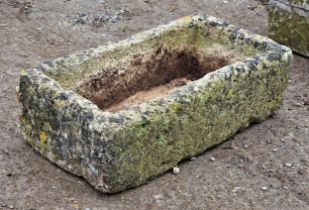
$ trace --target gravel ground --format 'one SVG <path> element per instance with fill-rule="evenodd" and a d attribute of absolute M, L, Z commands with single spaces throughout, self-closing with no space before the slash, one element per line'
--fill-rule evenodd
<path fill-rule="evenodd" d="M 84 181 L 65 172 L 39 155 L 22 140 L 18 123 L 19 110 L 15 90 L 20 70 L 34 66 L 43 61 L 76 52 L 108 42 L 120 40 L 138 32 L 186 15 L 202 11 L 262 35 L 267 35 L 266 8 L 253 0 L 231 0 L 227 1 L 215 0 L 98 0 L 0 0 L 0 171 L 0 209 L 23 209 L 27 210 L 42 209 L 103 209 L 222 209 L 309 209 L 309 59 L 295 55 L 292 67 L 291 80 L 286 92 L 284 103 L 274 115 L 263 123 L 253 125 L 222 144 L 206 152 L 194 160 L 184 162 L 179 165 L 180 173 L 176 175 L 169 172 L 143 186 L 116 195 L 105 195 L 96 191 Z"/>

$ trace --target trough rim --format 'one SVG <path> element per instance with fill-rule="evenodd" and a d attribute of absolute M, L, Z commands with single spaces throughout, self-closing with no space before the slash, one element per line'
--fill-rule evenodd
<path fill-rule="evenodd" d="M 291 59 L 292 51 L 287 47 L 276 42 L 269 38 L 251 32 L 245 29 L 241 29 L 218 18 L 201 13 L 199 14 L 184 17 L 166 24 L 138 33 L 126 39 L 116 42 L 109 42 L 94 48 L 91 48 L 81 52 L 70 54 L 72 55 L 57 58 L 52 61 L 46 61 L 34 68 L 31 68 L 21 72 L 21 76 L 34 74 L 39 77 L 33 77 L 34 80 L 40 77 L 46 81 L 48 81 L 54 85 L 49 86 L 49 83 L 42 83 L 40 84 L 46 88 L 50 88 L 57 92 L 58 95 L 65 95 L 67 99 L 68 103 L 74 104 L 79 103 L 84 109 L 94 109 L 95 113 L 97 114 L 101 113 L 105 117 L 109 117 L 130 114 L 139 113 L 138 109 L 143 110 L 149 109 L 153 105 L 160 101 L 161 106 L 162 105 L 167 102 L 171 102 L 177 100 L 183 93 L 187 93 L 194 88 L 202 85 L 204 86 L 218 79 L 230 71 L 231 68 L 245 68 L 250 65 L 257 65 L 268 60 L 271 53 L 276 55 L 270 59 L 279 61 L 282 59 Z M 253 56 L 247 56 L 244 60 L 229 64 L 206 74 L 203 77 L 193 81 L 189 84 L 177 88 L 168 94 L 159 99 L 150 100 L 138 105 L 112 113 L 99 109 L 94 103 L 83 97 L 73 90 L 67 90 L 61 86 L 58 82 L 45 74 L 44 71 L 57 69 L 57 65 L 67 65 L 68 68 L 82 63 L 89 59 L 92 59 L 95 54 L 102 54 L 116 49 L 120 47 L 129 47 L 129 45 L 140 42 L 140 41 L 154 36 L 159 36 L 167 30 L 189 24 L 192 21 L 202 21 L 206 22 L 213 27 L 221 28 L 225 33 L 234 33 L 234 36 L 239 36 L 251 44 L 256 45 L 264 45 L 265 48 L 268 48 L 263 56 L 258 53 Z M 65 63 L 69 60 L 69 63 Z"/>

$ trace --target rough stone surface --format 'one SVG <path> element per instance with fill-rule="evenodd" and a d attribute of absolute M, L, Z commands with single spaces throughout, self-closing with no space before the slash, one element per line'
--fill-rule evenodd
<path fill-rule="evenodd" d="M 20 117 L 23 137 L 39 152 L 53 162 L 72 173 L 83 177 L 98 190 L 109 193 L 121 191 L 144 183 L 148 180 L 172 168 L 180 161 L 205 151 L 206 149 L 223 141 L 251 123 L 265 120 L 282 103 L 282 95 L 289 77 L 289 66 L 292 56 L 291 51 L 267 38 L 254 34 L 205 15 L 186 17 L 135 36 L 121 42 L 100 47 L 42 64 L 21 74 L 18 95 L 22 112 Z M 114 113 L 105 112 L 99 109 L 95 104 L 75 92 L 74 85 L 104 70 L 110 54 L 116 60 L 121 60 L 129 51 L 153 49 L 160 43 L 170 47 L 181 45 L 204 49 L 215 42 L 240 53 L 245 53 L 246 58 L 212 72 L 188 85 L 181 87 L 159 100 L 150 101 L 140 105 Z M 177 42 L 177 38 L 184 42 Z"/>
<path fill-rule="evenodd" d="M 270 1 L 269 10 L 269 36 L 273 39 L 292 48 L 294 51 L 306 56 L 309 56 L 309 4 L 307 0 L 296 0 L 292 1 L 286 0 L 274 0 Z"/>

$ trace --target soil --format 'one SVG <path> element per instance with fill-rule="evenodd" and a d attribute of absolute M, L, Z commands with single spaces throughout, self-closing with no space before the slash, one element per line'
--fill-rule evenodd
<path fill-rule="evenodd" d="M 169 172 L 142 186 L 125 192 L 113 195 L 105 195 L 95 190 L 83 180 L 64 171 L 37 154 L 21 137 L 18 118 L 19 112 L 18 104 L 15 94 L 15 88 L 20 70 L 34 66 L 44 61 L 99 45 L 106 42 L 120 40 L 138 32 L 186 15 L 201 11 L 226 20 L 231 23 L 263 35 L 267 35 L 267 16 L 266 7 L 253 0 L 231 0 L 227 1 L 199 0 L 169 0 L 163 1 L 147 0 L 51 0 L 0 0 L 0 162 L 0 209 L 112 209 L 298 209 L 309 209 L 309 74 L 308 70 L 309 59 L 295 54 L 291 70 L 291 79 L 285 94 L 283 105 L 268 119 L 262 123 L 253 125 L 221 144 L 190 161 L 185 161 L 179 165 L 180 173 L 176 175 Z M 85 17 L 88 21 L 75 21 L 81 17 Z M 89 14 L 96 19 L 95 23 L 88 18 Z M 112 18 L 97 18 L 108 15 Z"/>
<path fill-rule="evenodd" d="M 115 62 L 114 67 L 107 67 L 102 70 L 96 75 L 91 75 L 74 88 L 79 94 L 95 103 L 100 109 L 107 111 L 119 111 L 122 106 L 123 108 L 137 105 L 144 102 L 162 97 L 170 92 L 169 89 L 175 89 L 176 86 L 181 86 L 178 79 L 182 79 L 195 80 L 199 79 L 208 73 L 226 65 L 236 61 L 243 57 L 243 55 L 236 55 L 217 44 L 203 51 L 195 49 L 172 49 L 159 47 L 152 50 L 152 52 L 134 54 L 131 56 L 127 56 L 120 61 Z M 114 108 L 115 104 L 118 108 Z M 160 93 L 160 90 L 165 92 Z"/>
<path fill-rule="evenodd" d="M 171 92 L 179 87 L 183 86 L 190 83 L 191 82 L 193 82 L 185 77 L 181 77 L 183 78 L 178 78 L 171 81 L 165 84 L 161 85 L 155 86 L 146 90 L 139 91 L 117 103 L 113 103 L 112 105 L 107 108 L 103 109 L 104 111 L 113 112 L 117 112 L 124 109 L 137 106 L 143 103 L 148 101 L 157 100 L 167 95 Z"/>

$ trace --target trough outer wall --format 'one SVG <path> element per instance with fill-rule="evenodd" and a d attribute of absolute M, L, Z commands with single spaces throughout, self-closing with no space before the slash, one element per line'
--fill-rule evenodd
<path fill-rule="evenodd" d="M 253 64 L 250 68 L 245 63 L 228 66 L 212 74 L 206 75 L 207 79 L 182 89 L 173 94 L 175 100 L 163 100 L 150 104 L 151 108 L 139 115 L 132 113 L 129 118 L 124 114 L 106 119 L 94 105 L 90 111 L 79 105 L 74 107 L 62 102 L 70 92 L 58 95 L 49 88 L 45 89 L 43 85 L 35 85 L 36 82 L 41 83 L 39 77 L 35 77 L 39 81 L 31 81 L 28 74 L 21 77 L 20 98 L 24 109 L 32 110 L 29 112 L 23 111 L 21 118 L 23 136 L 37 150 L 53 162 L 79 176 L 83 176 L 98 189 L 104 192 L 116 192 L 140 185 L 150 178 L 161 174 L 175 165 L 181 160 L 198 154 L 228 138 L 251 123 L 265 120 L 282 103 L 282 93 L 286 86 L 288 79 L 289 62 L 285 60 L 277 61 L 270 61 L 260 59 L 255 67 Z M 88 106 L 92 106 L 86 99 L 84 103 Z M 45 82 L 47 86 L 53 85 Z M 109 121 L 108 126 L 105 121 Z"/>

